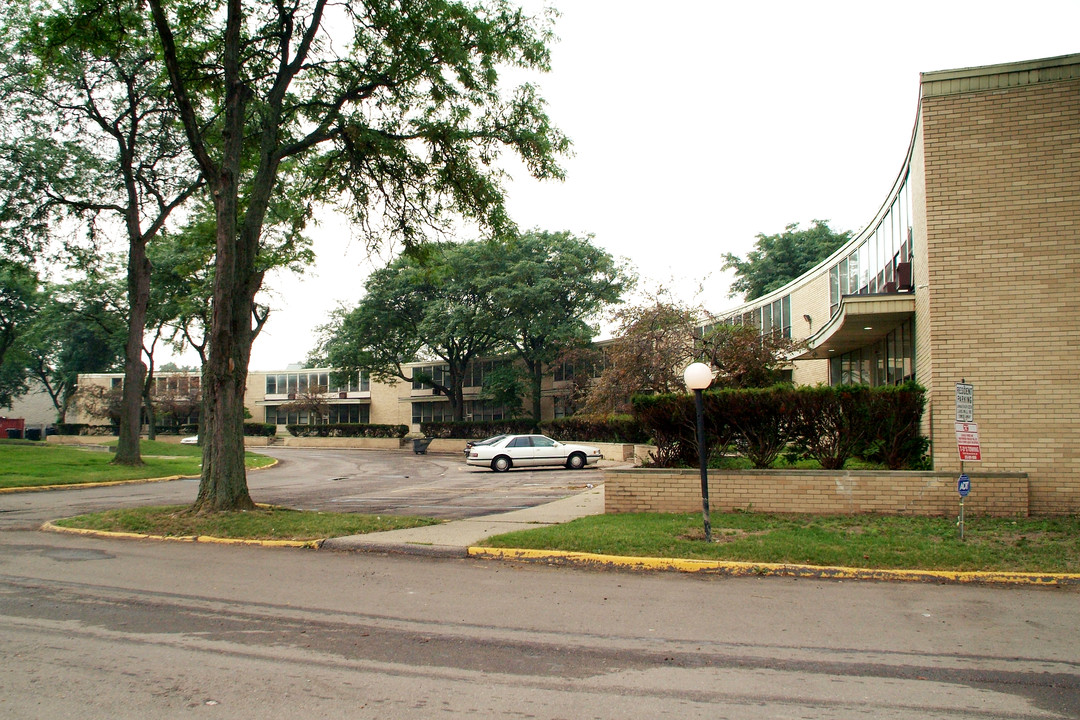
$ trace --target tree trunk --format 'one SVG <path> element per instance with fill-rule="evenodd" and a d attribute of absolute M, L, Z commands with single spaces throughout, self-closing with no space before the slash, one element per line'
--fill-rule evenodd
<path fill-rule="evenodd" d="M 534 421 L 538 423 L 541 421 L 541 399 L 543 375 L 543 364 L 539 362 L 529 363 L 529 368 L 531 376 L 532 396 L 532 413 Z"/>
<path fill-rule="evenodd" d="M 128 334 L 125 349 L 125 371 L 117 451 L 112 461 L 114 464 L 131 465 L 142 465 L 139 444 L 141 429 L 142 398 L 146 368 L 141 359 L 149 292 L 150 263 L 146 256 L 145 242 L 134 239 L 130 242 L 128 266 L 128 289 L 129 307 Z"/>

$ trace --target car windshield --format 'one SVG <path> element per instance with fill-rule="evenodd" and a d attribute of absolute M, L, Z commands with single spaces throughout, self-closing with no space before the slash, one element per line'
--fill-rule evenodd
<path fill-rule="evenodd" d="M 506 435 L 498 435 L 478 441 L 472 444 L 475 446 L 480 445 L 488 445 L 496 443 L 506 437 Z"/>

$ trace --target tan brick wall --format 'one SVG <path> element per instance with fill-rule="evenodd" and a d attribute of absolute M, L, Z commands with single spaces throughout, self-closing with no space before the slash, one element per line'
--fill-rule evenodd
<path fill-rule="evenodd" d="M 868 513 L 944 516 L 958 513 L 959 505 L 955 475 L 937 472 L 856 472 L 750 470 L 746 471 L 709 471 L 710 509 L 719 513 L 747 508 L 759 512 L 827 514 Z M 678 513 L 702 511 L 699 470 L 610 469 L 605 471 L 605 513 L 649 512 Z M 971 473 L 972 491 L 965 501 L 965 512 L 974 515 L 1023 516 L 1028 514 L 1029 497 L 1027 476 L 1020 474 L 997 473 Z"/>
<path fill-rule="evenodd" d="M 926 226 L 926 285 L 918 317 L 920 337 L 929 335 L 928 356 L 920 357 L 919 380 L 929 387 L 932 406 L 935 469 L 954 472 L 959 469 L 954 432 L 954 383 L 964 378 L 975 386 L 975 418 L 979 428 L 984 461 L 967 467 L 984 471 L 1018 471 L 1030 474 L 1032 513 L 1080 512 L 1080 266 L 1080 79 L 923 98 L 922 141 L 925 152 Z"/>

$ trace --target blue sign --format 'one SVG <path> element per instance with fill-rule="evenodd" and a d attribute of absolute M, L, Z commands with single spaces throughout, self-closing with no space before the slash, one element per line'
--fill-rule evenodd
<path fill-rule="evenodd" d="M 958 479 L 957 490 L 961 497 L 965 497 L 970 493 L 971 485 L 969 476 L 966 474 L 961 474 Z"/>

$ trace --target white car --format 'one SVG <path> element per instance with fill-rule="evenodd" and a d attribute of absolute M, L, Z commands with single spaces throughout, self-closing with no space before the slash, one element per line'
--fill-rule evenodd
<path fill-rule="evenodd" d="M 468 465 L 488 467 L 497 472 L 504 472 L 513 467 L 525 467 L 549 465 L 561 465 L 571 469 L 580 469 L 601 459 L 602 455 L 598 448 L 582 445 L 562 443 L 542 435 L 507 435 L 485 444 L 477 444 L 469 448 L 466 461 Z"/>
<path fill-rule="evenodd" d="M 198 435 L 194 436 L 191 436 L 181 439 L 181 444 L 198 444 Z"/>

